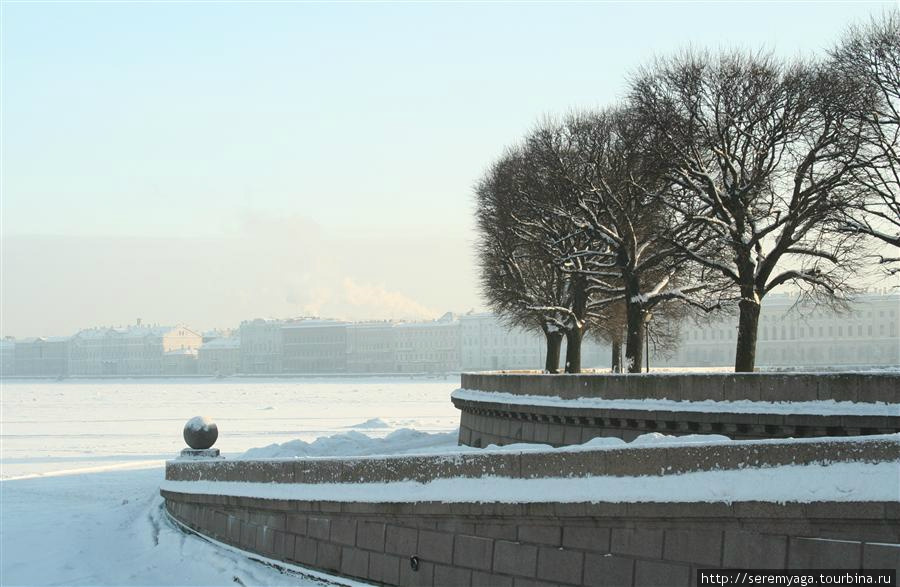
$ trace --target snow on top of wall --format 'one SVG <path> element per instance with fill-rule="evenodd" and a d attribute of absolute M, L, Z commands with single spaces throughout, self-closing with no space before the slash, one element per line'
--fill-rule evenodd
<path fill-rule="evenodd" d="M 712 503 L 754 501 L 807 503 L 821 501 L 855 502 L 868 501 L 900 501 L 900 477 L 897 473 L 899 462 L 879 463 L 844 463 L 696 472 L 662 476 L 517 479 L 491 477 L 439 479 L 428 482 L 301 484 L 192 481 L 164 481 L 162 490 L 193 494 L 206 494 L 290 500 L 390 503 L 394 502 L 495 503 L 531 503 L 551 501 L 567 503 L 640 503 L 645 502 Z"/>
<path fill-rule="evenodd" d="M 614 409 L 683 412 L 763 413 L 772 414 L 839 415 L 872 416 L 900 416 L 900 404 L 874 403 L 863 403 L 831 400 L 798 402 L 736 401 L 721 401 L 709 400 L 699 401 L 656 399 L 606 399 L 587 397 L 575 399 L 566 399 L 556 396 L 519 395 L 502 392 L 489 392 L 476 390 L 456 389 L 450 396 L 455 399 L 489 403 L 587 409 Z"/>

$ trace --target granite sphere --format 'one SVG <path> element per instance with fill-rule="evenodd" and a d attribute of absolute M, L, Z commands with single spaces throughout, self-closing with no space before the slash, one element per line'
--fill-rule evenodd
<path fill-rule="evenodd" d="M 196 416 L 187 421 L 184 427 L 183 434 L 184 439 L 188 446 L 193 449 L 209 449 L 216 442 L 218 435 L 217 425 L 210 419 L 202 416 Z"/>

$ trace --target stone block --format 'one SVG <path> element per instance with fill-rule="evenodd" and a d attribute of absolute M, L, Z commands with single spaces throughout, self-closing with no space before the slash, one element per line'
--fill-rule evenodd
<path fill-rule="evenodd" d="M 307 531 L 307 516 L 296 514 L 289 514 L 286 518 L 286 530 L 296 535 L 306 535 Z"/>
<path fill-rule="evenodd" d="M 880 373 L 882 374 L 873 374 L 857 375 L 858 379 L 858 401 L 863 402 L 881 402 L 893 404 L 900 403 L 900 378 L 895 374 Z"/>
<path fill-rule="evenodd" d="M 637 450 L 633 449 L 616 449 L 605 451 L 604 462 L 604 470 L 603 474 L 617 476 L 659 475 L 668 464 L 668 450 L 664 447 L 650 447 Z"/>
<path fill-rule="evenodd" d="M 475 534 L 482 537 L 491 538 L 502 539 L 510 541 L 515 541 L 517 537 L 517 527 L 513 524 L 476 524 L 475 530 Z"/>
<path fill-rule="evenodd" d="M 513 582 L 514 587 L 559 587 L 559 584 L 545 581 L 537 580 L 532 578 L 514 577 Z"/>
<path fill-rule="evenodd" d="M 257 530 L 256 547 L 257 551 L 268 554 L 274 554 L 274 544 L 275 530 L 270 529 L 266 526 L 257 526 Z"/>
<path fill-rule="evenodd" d="M 722 399 L 725 401 L 740 401 L 744 400 L 759 401 L 760 397 L 760 382 L 758 374 L 728 374 L 724 379 L 722 383 L 723 394 Z"/>
<path fill-rule="evenodd" d="M 275 553 L 279 559 L 285 560 L 293 558 L 295 549 L 295 536 L 292 534 L 279 531 L 275 531 Z"/>
<path fill-rule="evenodd" d="M 462 567 L 485 570 L 489 571 L 492 567 L 493 553 L 493 539 L 462 535 L 455 536 L 455 542 L 453 554 L 453 561 L 454 565 Z"/>
<path fill-rule="evenodd" d="M 240 524 L 240 540 L 239 542 L 242 548 L 250 550 L 255 550 L 256 546 L 257 526 L 246 522 L 241 521 Z"/>
<path fill-rule="evenodd" d="M 789 568 L 819 569 L 838 568 L 842 569 L 853 568 L 860 568 L 862 561 L 862 544 L 858 542 L 848 542 L 832 540 L 826 540 L 811 538 L 796 538 L 792 537 L 789 542 L 788 563 Z"/>
<path fill-rule="evenodd" d="M 536 572 L 537 550 L 536 546 L 526 545 L 516 542 L 497 540 L 494 544 L 493 571 L 500 573 L 528 577 L 534 577 Z"/>
<path fill-rule="evenodd" d="M 369 564 L 369 553 L 365 551 L 351 547 L 342 547 L 340 571 L 342 575 L 366 579 L 370 576 L 368 572 Z"/>
<path fill-rule="evenodd" d="M 400 565 L 403 561 L 400 557 L 379 553 L 369 553 L 369 576 L 370 580 L 380 583 L 390 585 L 396 585 L 399 583 L 400 571 Z"/>
<path fill-rule="evenodd" d="M 307 536 L 321 540 L 328 540 L 330 535 L 330 529 L 331 521 L 329 518 L 319 517 L 309 517 L 307 521 Z"/>
<path fill-rule="evenodd" d="M 554 446 L 560 446 L 564 444 L 564 439 L 565 429 L 564 425 L 555 423 L 548 424 L 548 434 L 547 443 L 548 443 Z"/>
<path fill-rule="evenodd" d="M 226 531 L 227 541 L 232 544 L 238 544 L 240 541 L 240 530 L 241 520 L 233 515 L 229 515 L 228 518 Z"/>
<path fill-rule="evenodd" d="M 667 529 L 664 533 L 664 559 L 668 560 L 692 563 L 709 566 L 720 566 L 722 553 L 722 532 L 710 529 L 698 530 L 677 530 Z"/>
<path fill-rule="evenodd" d="M 749 501 L 747 502 L 735 502 L 732 507 L 737 518 L 748 519 L 758 518 L 765 519 L 767 518 L 780 520 L 795 519 L 806 519 L 806 514 L 804 504 L 794 503 L 784 503 L 782 504 L 770 502 Z"/>
<path fill-rule="evenodd" d="M 854 519 L 884 520 L 885 516 L 884 504 L 877 502 L 813 502 L 804 505 L 804 509 L 807 517 L 811 519 L 819 518 L 829 520 L 841 519 L 848 520 Z"/>
<path fill-rule="evenodd" d="M 357 526 L 357 530 L 356 545 L 364 549 L 383 552 L 385 545 L 385 524 L 380 522 L 360 521 Z"/>
<path fill-rule="evenodd" d="M 783 536 L 741 531 L 724 531 L 722 566 L 734 568 L 764 568 L 781 569 L 785 567 L 787 548 L 787 538 Z"/>
<path fill-rule="evenodd" d="M 559 477 L 573 476 L 578 477 L 606 474 L 605 469 L 607 457 L 606 451 L 580 451 L 567 453 L 563 452 L 527 453 L 521 455 L 521 477 L 526 478 Z"/>
<path fill-rule="evenodd" d="M 868 544 L 863 544 L 863 558 L 862 569 L 891 569 L 900 573 L 900 545 L 892 544 Z"/>
<path fill-rule="evenodd" d="M 582 430 L 580 426 L 574 425 L 566 425 L 564 430 L 564 434 L 563 443 L 567 445 L 576 445 L 582 442 L 581 438 Z"/>
<path fill-rule="evenodd" d="M 356 520 L 349 518 L 343 518 L 337 517 L 331 519 L 330 528 L 330 541 L 344 545 L 354 546 L 356 537 Z"/>
<path fill-rule="evenodd" d="M 562 528 L 557 525 L 529 525 L 520 525 L 518 529 L 518 541 L 523 543 L 544 544 L 558 547 L 561 543 Z"/>
<path fill-rule="evenodd" d="M 531 421 L 523 421 L 521 429 L 521 442 L 535 442 L 535 423 Z"/>
<path fill-rule="evenodd" d="M 417 530 L 410 528 L 388 525 L 385 532 L 385 551 L 392 554 L 396 554 L 407 558 L 417 553 L 417 538 L 418 534 Z"/>
<path fill-rule="evenodd" d="M 691 567 L 684 565 L 644 560 L 637 560 L 635 564 L 634 584 L 643 587 L 688 587 L 692 586 Z"/>
<path fill-rule="evenodd" d="M 601 436 L 602 432 L 600 428 L 596 426 L 592 425 L 590 426 L 583 426 L 581 429 L 581 435 L 580 444 L 583 444 L 597 437 Z"/>
<path fill-rule="evenodd" d="M 481 572 L 473 570 L 471 582 L 472 587 L 513 587 L 513 578 L 505 576 Z"/>
<path fill-rule="evenodd" d="M 420 559 L 433 562 L 452 563 L 453 557 L 453 535 L 448 533 L 444 533 L 425 530 L 419 530 L 417 553 Z"/>
<path fill-rule="evenodd" d="M 563 530 L 563 538 L 562 543 L 565 548 L 582 550 L 600 553 L 604 553 L 609 552 L 611 529 L 607 528 L 587 526 L 574 526 L 568 525 Z"/>
<path fill-rule="evenodd" d="M 555 548 L 541 547 L 538 552 L 537 577 L 541 579 L 566 584 L 581 585 L 584 559 L 584 555 L 581 551 L 568 550 L 561 548 Z"/>
<path fill-rule="evenodd" d="M 654 529 L 620 528 L 613 528 L 611 536 L 611 551 L 615 554 L 634 555 L 648 558 L 661 559 L 663 550 L 663 531 Z"/>
<path fill-rule="evenodd" d="M 429 562 L 420 562 L 417 570 L 413 570 L 409 562 L 408 558 L 401 560 L 399 584 L 402 587 L 432 587 L 434 584 L 434 564 Z"/>
<path fill-rule="evenodd" d="M 293 463 L 293 481 L 297 483 L 338 483 L 341 479 L 341 465 L 340 461 L 325 460 L 317 461 L 303 459 L 299 459 Z"/>
<path fill-rule="evenodd" d="M 215 511 L 213 518 L 213 523 L 212 530 L 215 535 L 221 538 L 227 537 L 228 517 L 224 512 L 219 511 Z"/>
<path fill-rule="evenodd" d="M 634 559 L 621 557 L 610 554 L 602 554 L 586 553 L 584 567 L 584 585 L 591 587 L 619 587 L 632 585 L 634 565 Z"/>
<path fill-rule="evenodd" d="M 322 569 L 339 572 L 341 567 L 341 546 L 325 542 L 319 542 L 317 547 L 316 566 Z"/>
<path fill-rule="evenodd" d="M 860 401 L 858 393 L 859 387 L 859 379 L 853 376 L 849 376 L 842 374 L 820 374 L 816 379 L 818 390 L 817 395 L 817 399 L 821 401 L 848 401 L 853 402 Z"/>
<path fill-rule="evenodd" d="M 315 565 L 317 560 L 317 549 L 318 541 L 310 538 L 298 536 L 295 539 L 293 560 L 306 565 Z"/>
<path fill-rule="evenodd" d="M 468 587 L 471 583 L 471 570 L 456 567 L 441 565 L 435 565 L 434 570 L 434 585 L 438 587 Z"/>

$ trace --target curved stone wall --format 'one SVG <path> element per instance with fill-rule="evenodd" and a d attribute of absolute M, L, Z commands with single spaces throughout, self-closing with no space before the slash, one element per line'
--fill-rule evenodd
<path fill-rule="evenodd" d="M 532 503 L 491 503 L 490 488 L 477 502 L 389 501 L 375 491 L 392 491 L 390 484 L 490 476 L 513 479 L 553 477 L 636 476 L 652 484 L 652 475 L 797 464 L 848 462 L 900 463 L 900 444 L 895 437 L 780 442 L 773 441 L 540 452 L 462 454 L 458 455 L 243 461 L 185 459 L 167 462 L 164 495 L 168 515 L 195 532 L 266 558 L 385 585 L 474 586 L 564 585 L 570 587 L 605 585 L 627 586 L 694 585 L 697 568 L 900 568 L 900 548 L 888 545 L 900 544 L 900 501 L 780 503 L 750 501 L 730 503 L 606 502 L 560 503 L 553 495 L 535 496 Z M 283 488 L 321 486 L 328 500 L 247 497 L 239 487 Z M 368 500 L 338 499 L 334 486 L 368 483 Z"/>
<path fill-rule="evenodd" d="M 541 585 L 641 587 L 661 584 L 676 587 L 694 585 L 697 568 L 798 568 L 899 569 L 900 543 L 900 509 L 897 502 L 781 504 L 759 502 L 723 503 L 644 503 L 632 504 L 586 503 L 563 504 L 550 502 L 525 504 L 367 503 L 320 501 L 284 501 L 163 491 L 167 512 L 185 526 L 220 541 L 263 556 L 353 578 L 388 585 L 515 587 L 521 585 Z"/>
<path fill-rule="evenodd" d="M 660 474 L 662 470 L 667 475 L 702 471 L 826 463 L 900 461 L 900 442 L 895 436 L 876 437 L 863 438 L 793 441 L 724 442 L 715 444 L 648 445 L 635 447 L 614 447 L 589 450 L 566 450 L 547 452 L 485 452 L 430 456 L 352 457 L 337 459 L 283 459 L 259 460 L 188 459 L 169 461 L 166 467 L 166 480 L 177 482 L 232 482 L 282 484 L 393 483 L 407 481 L 424 483 L 438 479 L 472 479 L 486 476 L 519 479 L 613 476 L 631 477 Z"/>
<path fill-rule="evenodd" d="M 657 432 L 671 435 L 719 434 L 738 439 L 857 436 L 900 432 L 900 374 L 889 373 L 805 374 L 722 374 L 554 375 L 497 372 L 462 375 L 462 388 L 451 400 L 461 412 L 459 443 L 479 447 L 525 442 L 557 446 L 580 444 L 597 437 L 616 437 L 629 441 L 642 434 Z M 584 398 L 604 400 L 680 400 L 686 402 L 743 402 L 739 409 L 722 405 L 657 403 L 645 408 L 638 404 L 621 407 L 592 407 Z M 825 405 L 819 402 L 852 402 L 873 407 L 864 415 L 856 414 L 850 405 L 843 414 L 841 406 Z M 553 402 L 539 401 L 543 398 L 555 398 Z"/>
<path fill-rule="evenodd" d="M 497 371 L 461 374 L 461 389 L 511 393 L 517 395 L 552 396 L 567 399 L 590 397 L 609 399 L 664 399 L 688 401 L 744 401 L 791 402 L 819 401 L 881 402 L 900 405 L 900 372 L 798 373 L 657 373 L 635 374 L 545 374 L 529 371 Z"/>

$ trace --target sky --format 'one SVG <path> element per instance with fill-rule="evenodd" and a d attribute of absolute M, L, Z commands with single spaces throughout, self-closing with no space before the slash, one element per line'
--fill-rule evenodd
<path fill-rule="evenodd" d="M 612 104 L 625 93 L 628 76 L 654 58 L 686 47 L 768 49 L 785 56 L 815 57 L 837 39 L 849 23 L 865 21 L 894 2 L 491 3 L 291 2 L 4 2 L 0 6 L 0 334 L 11 337 L 65 335 L 96 325 L 182 322 L 201 330 L 234 327 L 244 318 L 313 315 L 350 319 L 435 318 L 444 312 L 482 309 L 473 250 L 473 185 L 495 157 L 544 116 Z"/>

